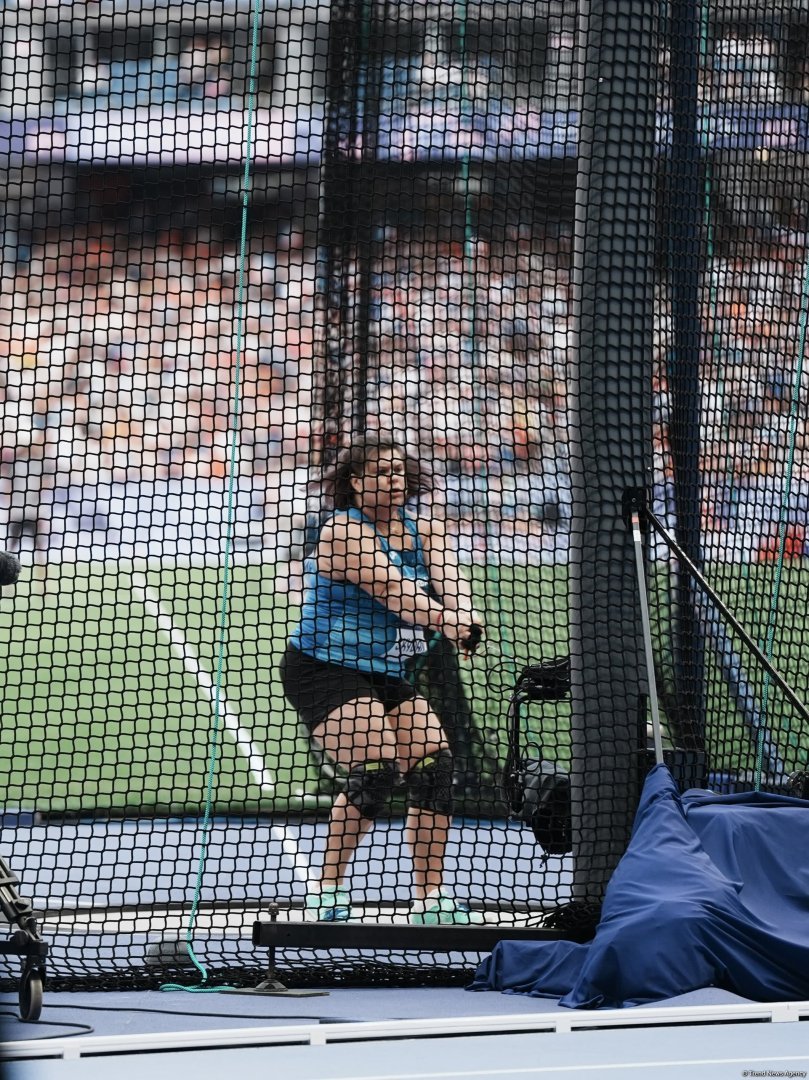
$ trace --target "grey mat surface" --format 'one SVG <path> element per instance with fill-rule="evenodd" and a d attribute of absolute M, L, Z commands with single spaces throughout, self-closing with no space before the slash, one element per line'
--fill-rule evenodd
<path fill-rule="evenodd" d="M 215 1026 L 220 1028 L 319 1023 L 362 1022 L 385 1020 L 535 1014 L 539 1012 L 562 1011 L 555 1000 L 492 992 L 471 993 L 459 988 L 386 989 L 332 989 L 326 996 L 304 998 L 222 993 L 159 992 L 45 993 L 41 1024 L 24 1023 L 9 1016 L 3 1017 L 2 1038 L 6 1042 L 81 1034 L 108 1035 L 205 1030 Z M 721 990 L 711 989 L 690 993 L 654 1006 L 744 1004 L 745 999 Z M 0 995 L 0 1013 L 16 1013 L 18 999 L 13 994 Z M 91 1026 L 93 1032 L 78 1032 L 70 1024 Z"/>
<path fill-rule="evenodd" d="M 157 1080 L 221 1080 L 225 1075 L 282 1077 L 286 1080 L 499 1080 L 563 1080 L 608 1077 L 612 1080 L 676 1080 L 685 1076 L 715 1080 L 736 1080 L 744 1076 L 805 1076 L 809 1066 L 809 1041 L 801 1023 L 777 1024 L 717 1024 L 672 1028 L 595 1030 L 566 1033 L 508 1034 L 326 1045 L 224 1048 L 93 1059 L 12 1062 L 8 1069 L 8 1080 L 110 1080 L 142 1080 L 146 1074 Z"/>

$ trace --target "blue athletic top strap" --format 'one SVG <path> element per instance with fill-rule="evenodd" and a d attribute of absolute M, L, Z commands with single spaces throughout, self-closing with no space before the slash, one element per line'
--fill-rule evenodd
<path fill-rule="evenodd" d="M 304 591 L 300 623 L 290 636 L 290 643 L 301 651 L 318 659 L 358 670 L 400 678 L 405 676 L 407 659 L 426 650 L 423 632 L 402 620 L 364 589 L 350 582 L 336 580 L 319 572 L 314 553 L 304 562 Z M 324 525 L 343 517 L 369 525 L 374 530 L 377 540 L 393 566 L 407 579 L 418 583 L 426 589 L 429 585 L 429 572 L 417 523 L 403 508 L 398 512 L 405 529 L 412 539 L 412 549 L 399 551 L 374 526 L 374 522 L 355 507 L 333 513 Z"/>

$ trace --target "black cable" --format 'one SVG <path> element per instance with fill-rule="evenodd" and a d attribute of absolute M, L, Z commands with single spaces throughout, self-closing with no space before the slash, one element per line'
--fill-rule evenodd
<path fill-rule="evenodd" d="M 96 1029 L 90 1025 L 80 1024 L 68 1022 L 53 1022 L 38 1020 L 35 1021 L 25 1020 L 17 1013 L 0 1011 L 0 1017 L 9 1017 L 23 1023 L 35 1025 L 37 1027 L 47 1027 L 70 1028 L 75 1030 L 65 1035 L 57 1035 L 35 1036 L 36 1041 L 44 1041 L 56 1039 L 62 1037 L 75 1037 L 80 1034 L 92 1034 Z M 6 1042 L 12 1042 L 20 1040 L 9 1040 L 6 1032 Z"/>
<path fill-rule="evenodd" d="M 513 680 L 516 673 L 516 664 L 514 660 L 502 659 L 498 661 L 494 661 L 484 668 L 485 674 L 485 685 L 491 692 L 502 695 L 510 694 L 513 690 Z M 495 677 L 499 677 L 497 685 L 495 682 Z"/>
<path fill-rule="evenodd" d="M 218 1016 L 224 1019 L 272 1020 L 321 1020 L 320 1016 L 301 1014 L 277 1015 L 261 1015 L 226 1013 L 207 1013 L 181 1010 L 166 1010 L 144 1007 L 104 1006 L 96 1006 L 46 1003 L 43 1008 L 56 1009 L 73 1009 L 85 1011 L 137 1013 L 145 1013 L 174 1016 L 188 1016 L 206 1018 L 213 1016 Z"/>
<path fill-rule="evenodd" d="M 323 1021 L 323 1016 L 304 1014 L 290 1014 L 286 1015 L 266 1014 L 207 1013 L 183 1010 L 165 1010 L 145 1007 L 95 1006 L 72 1004 L 60 1004 L 46 1003 L 43 1007 L 49 1009 L 67 1009 L 79 1011 L 136 1013 L 207 1018 L 217 1016 L 223 1019 L 266 1020 L 274 1021 L 291 1020 L 300 1020 Z M 19 1014 L 7 1012 L 0 1012 L 0 1016 L 8 1016 L 25 1023 L 35 1023 L 39 1026 L 69 1027 L 78 1029 L 75 1034 L 90 1033 L 96 1031 L 92 1026 L 65 1022 L 60 1023 L 45 1021 L 23 1021 Z M 58 1038 L 58 1035 L 41 1036 L 41 1041 Z M 75 1037 L 73 1034 L 64 1037 Z"/>

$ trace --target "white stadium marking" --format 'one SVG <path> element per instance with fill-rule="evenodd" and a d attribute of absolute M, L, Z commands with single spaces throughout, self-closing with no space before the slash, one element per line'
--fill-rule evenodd
<path fill-rule="evenodd" d="M 144 575 L 140 573 L 132 573 L 133 592 L 143 605 L 146 611 L 155 621 L 159 629 L 168 637 L 172 650 L 208 697 L 213 711 L 217 710 L 217 689 L 213 678 L 202 666 L 193 648 L 188 642 L 181 631 L 174 625 L 170 616 L 162 607 L 159 598 L 149 586 Z M 233 739 L 237 748 L 247 760 L 250 774 L 263 793 L 270 794 L 275 790 L 274 780 L 261 754 L 253 742 L 251 734 L 244 728 L 237 713 L 229 704 L 221 688 L 218 697 L 219 713 L 226 729 Z"/>

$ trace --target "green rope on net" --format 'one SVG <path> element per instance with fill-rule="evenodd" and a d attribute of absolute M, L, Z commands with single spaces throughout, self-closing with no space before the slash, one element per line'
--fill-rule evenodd
<path fill-rule="evenodd" d="M 462 349 L 468 356 L 470 366 L 474 372 L 476 364 L 476 342 L 475 338 L 477 295 L 475 233 L 472 210 L 471 185 L 471 155 L 468 149 L 461 154 L 460 173 L 464 202 L 464 281 L 463 290 L 464 300 Z M 481 478 L 486 483 L 486 498 L 483 512 L 484 532 L 484 607 L 486 616 L 493 608 L 497 619 L 496 635 L 504 658 L 513 662 L 514 653 L 512 627 L 508 620 L 503 621 L 500 603 L 501 585 L 498 560 L 490 559 L 491 518 L 488 494 L 489 463 L 484 459 Z M 464 130 L 464 121 L 471 132 L 474 105 L 471 92 L 471 77 L 467 42 L 469 9 L 468 0 L 464 0 L 460 5 L 459 49 L 461 61 L 461 129 Z M 485 373 L 483 379 L 472 378 L 473 404 L 479 413 L 480 403 L 476 388 L 486 384 Z"/>
<path fill-rule="evenodd" d="M 188 956 L 199 974 L 203 985 L 193 986 L 171 983 L 160 986 L 163 991 L 216 992 L 229 987 L 207 987 L 208 971 L 196 955 L 193 946 L 193 935 L 198 914 L 212 819 L 221 729 L 221 718 L 232 555 L 237 465 L 245 316 L 245 275 L 247 252 L 247 227 L 251 188 L 251 167 L 254 150 L 254 129 L 258 56 L 260 0 L 255 0 L 251 17 L 250 50 L 244 168 L 242 178 L 242 205 L 237 287 L 236 320 L 236 355 L 234 367 L 232 421 L 229 455 L 226 535 L 219 626 L 213 719 L 210 735 L 204 810 L 200 833 L 200 845 L 193 899 L 185 936 L 185 946 Z"/>

